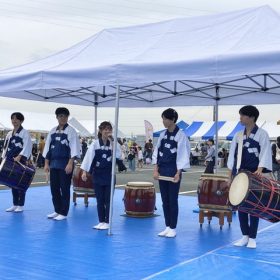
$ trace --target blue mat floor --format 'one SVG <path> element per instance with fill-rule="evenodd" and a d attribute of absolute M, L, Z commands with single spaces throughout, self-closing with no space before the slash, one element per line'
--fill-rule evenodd
<path fill-rule="evenodd" d="M 258 245 L 256 250 L 233 247 L 232 242 L 240 238 L 240 234 L 238 219 L 234 215 L 232 226 L 225 225 L 221 231 L 218 224 L 218 219 L 214 218 L 210 226 L 206 222 L 201 229 L 198 222 L 198 214 L 192 211 L 197 208 L 197 197 L 180 196 L 179 200 L 180 208 L 177 237 L 173 239 L 161 238 L 156 234 L 165 228 L 160 197 L 157 196 L 157 216 L 149 218 L 132 218 L 124 216 L 123 195 L 123 190 L 116 190 L 114 198 L 114 211 L 112 229 L 113 235 L 108 236 L 106 231 L 93 230 L 92 226 L 98 223 L 95 199 L 90 199 L 89 207 L 85 207 L 82 199 L 78 199 L 78 206 L 71 205 L 68 219 L 60 222 L 46 219 L 46 214 L 53 212 L 50 191 L 48 187 L 29 188 L 26 198 L 25 212 L 21 213 L 6 213 L 5 209 L 11 205 L 12 198 L 9 190 L 1 191 L 0 228 L 0 279 L 152 279 L 226 279 L 246 279 L 253 275 L 255 279 L 267 279 L 278 278 L 280 271 L 279 225 L 261 221 L 260 226 L 260 232 L 257 239 Z"/>

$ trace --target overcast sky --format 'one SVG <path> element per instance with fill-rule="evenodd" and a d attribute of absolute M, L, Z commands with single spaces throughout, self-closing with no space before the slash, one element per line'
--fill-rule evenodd
<path fill-rule="evenodd" d="M 11 67 L 33 61 L 42 58 L 71 46 L 89 37 L 105 28 L 110 28 L 155 22 L 178 17 L 198 16 L 264 5 L 269 5 L 280 13 L 280 0 L 267 1 L 255 0 L 222 0 L 198 0 L 194 1 L 178 0 L 59 0 L 0 0 L 0 45 L 1 49 L 0 56 L 0 69 Z M 127 133 L 144 134 L 143 119 L 149 119 L 157 130 L 161 126 L 160 114 L 163 109 L 155 109 L 147 117 L 147 112 L 142 109 L 121 109 L 120 116 L 120 129 Z M 16 101 L 8 99 L 0 98 L 0 108 L 6 108 L 12 110 L 32 110 L 42 112 L 53 112 L 57 104 L 46 105 L 30 102 Z M 207 120 L 212 119 L 212 108 L 206 107 L 187 107 L 178 109 L 181 118 L 188 122 L 195 120 Z M 276 105 L 269 106 L 259 106 L 261 113 L 261 119 L 269 121 L 277 121 L 280 117 L 275 113 L 270 112 L 279 112 L 280 106 Z M 73 115 L 81 119 L 90 119 L 94 114 L 92 108 L 80 108 L 76 106 L 69 106 Z M 221 107 L 220 112 L 220 120 L 235 120 L 238 116 L 238 107 Z M 99 119 L 113 119 L 114 114 L 112 109 L 101 109 Z"/>

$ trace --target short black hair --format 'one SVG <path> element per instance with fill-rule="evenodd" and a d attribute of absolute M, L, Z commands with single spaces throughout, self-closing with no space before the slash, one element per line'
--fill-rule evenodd
<path fill-rule="evenodd" d="M 178 114 L 174 109 L 170 108 L 169 108 L 165 110 L 164 110 L 161 116 L 161 117 L 165 117 L 167 119 L 174 121 L 174 123 L 176 123 L 178 119 Z"/>
<path fill-rule="evenodd" d="M 277 137 L 277 142 L 280 142 L 280 136 Z"/>
<path fill-rule="evenodd" d="M 208 139 L 207 141 L 212 142 L 210 143 L 214 144 L 214 140 L 212 139 Z"/>
<path fill-rule="evenodd" d="M 259 116 L 259 111 L 255 106 L 251 105 L 245 105 L 247 106 L 243 106 L 239 111 L 239 114 L 244 115 L 250 117 L 254 117 L 254 121 L 256 122 Z"/>
<path fill-rule="evenodd" d="M 58 107 L 55 112 L 56 116 L 57 116 L 62 114 L 68 116 L 70 115 L 70 113 L 68 109 L 64 107 Z"/>
<path fill-rule="evenodd" d="M 23 122 L 24 120 L 24 115 L 22 113 L 18 112 L 15 112 L 11 114 L 11 120 L 13 117 L 17 117 L 15 118 Z"/>

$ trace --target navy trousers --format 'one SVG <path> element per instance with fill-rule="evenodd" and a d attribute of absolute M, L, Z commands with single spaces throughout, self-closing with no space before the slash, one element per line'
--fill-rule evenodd
<path fill-rule="evenodd" d="M 21 191 L 22 190 L 12 189 L 13 201 L 13 205 L 18 206 L 24 206 L 25 200 L 25 192 Z"/>
<path fill-rule="evenodd" d="M 259 218 L 248 214 L 240 211 L 238 211 L 239 219 L 240 223 L 240 227 L 243 235 L 248 235 L 250 239 L 251 238 L 255 239 L 257 235 L 258 226 L 259 222 Z M 250 218 L 250 222 L 249 224 L 249 220 Z"/>
<path fill-rule="evenodd" d="M 52 198 L 53 203 L 54 207 L 56 213 L 66 216 L 67 216 L 69 210 L 70 202 L 70 189 L 71 185 L 72 173 L 70 174 L 66 174 L 65 170 L 51 168 L 50 171 L 50 183 Z"/>
<path fill-rule="evenodd" d="M 163 206 L 163 210 L 165 219 L 165 223 L 167 227 L 169 227 L 173 229 L 175 229 L 177 225 L 178 215 L 178 197 L 180 185 L 180 181 L 177 183 L 168 182 L 168 181 L 159 180 L 159 184 L 161 195 Z"/>
<path fill-rule="evenodd" d="M 95 183 L 94 185 L 96 198 L 97 202 L 97 207 L 99 222 L 102 223 L 109 223 L 109 219 L 110 199 L 111 187 L 110 185 L 106 185 Z"/>

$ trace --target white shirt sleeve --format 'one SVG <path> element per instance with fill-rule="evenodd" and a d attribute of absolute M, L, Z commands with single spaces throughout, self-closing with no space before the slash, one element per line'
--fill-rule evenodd
<path fill-rule="evenodd" d="M 237 132 L 234 136 L 230 146 L 229 154 L 227 163 L 227 167 L 231 170 L 233 169 L 234 163 L 234 156 L 237 145 L 237 137 L 239 132 Z"/>
<path fill-rule="evenodd" d="M 4 158 L 5 158 L 8 147 L 9 141 L 12 135 L 12 131 L 9 131 L 7 134 L 6 138 L 5 139 L 2 153 L 1 157 Z"/>
<path fill-rule="evenodd" d="M 95 148 L 95 143 L 97 143 L 98 142 L 93 142 L 89 147 L 86 153 L 82 163 L 81 165 L 81 169 L 88 172 L 90 171 L 90 168 L 93 160 L 95 156 L 95 152 L 96 146 Z"/>
<path fill-rule="evenodd" d="M 177 142 L 177 157 L 176 162 L 177 166 L 177 170 L 181 170 L 183 169 L 190 168 L 190 146 L 189 141 L 187 137 L 182 131 L 178 131 L 175 138 Z"/>
<path fill-rule="evenodd" d="M 24 156 L 28 159 L 30 158 L 32 151 L 32 142 L 31 137 L 28 131 L 24 129 L 21 131 L 23 131 L 22 135 L 23 143 L 23 148 L 19 155 Z"/>
<path fill-rule="evenodd" d="M 121 147 L 119 143 L 117 143 L 116 153 L 116 157 L 117 159 L 121 159 L 122 157 Z"/>
<path fill-rule="evenodd" d="M 42 156 L 45 158 L 46 158 L 47 153 L 48 153 L 51 141 L 51 135 L 53 134 L 54 130 L 53 128 L 48 134 L 47 137 L 44 148 Z"/>
<path fill-rule="evenodd" d="M 259 163 L 258 167 L 262 167 L 272 171 L 272 157 L 271 146 L 268 133 L 264 130 L 262 129 L 260 132 L 260 140 L 259 142 L 260 146 Z"/>
<path fill-rule="evenodd" d="M 69 125 L 68 137 L 70 150 L 71 152 L 71 158 L 77 157 L 80 158 L 80 153 L 81 147 L 77 132 L 76 133 L 75 129 L 70 126 Z"/>
<path fill-rule="evenodd" d="M 158 150 L 160 146 L 161 142 L 161 141 L 163 138 L 166 132 L 166 130 L 162 132 L 159 137 L 156 145 L 153 152 L 152 159 L 152 164 L 155 164 L 153 165 L 157 164 Z"/>

